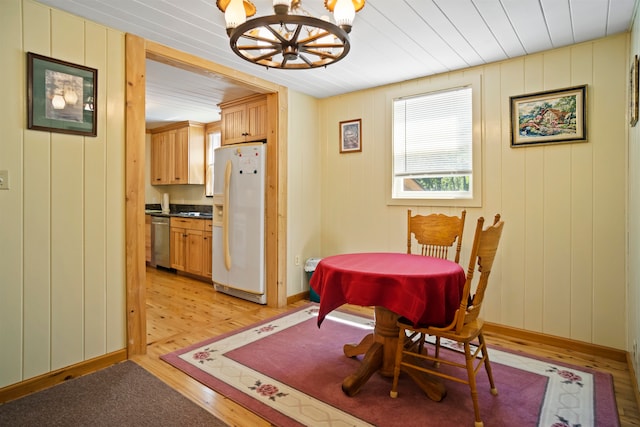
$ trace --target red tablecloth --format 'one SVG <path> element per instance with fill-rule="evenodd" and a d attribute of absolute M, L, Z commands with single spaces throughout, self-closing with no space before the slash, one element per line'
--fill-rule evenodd
<path fill-rule="evenodd" d="M 437 258 L 399 253 L 358 253 L 332 256 L 321 260 L 312 275 L 310 284 L 320 297 L 320 307 L 318 321 L 318 327 L 328 313 L 346 303 L 364 306 L 382 306 L 409 320 L 414 323 L 435 326 L 443 326 L 450 323 L 459 305 L 465 281 L 465 273 L 461 266 L 453 262 Z"/>

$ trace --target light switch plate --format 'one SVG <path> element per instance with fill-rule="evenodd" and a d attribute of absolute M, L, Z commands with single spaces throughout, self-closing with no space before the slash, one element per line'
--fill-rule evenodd
<path fill-rule="evenodd" d="M 0 190 L 8 190 L 9 188 L 9 178 L 8 171 L 6 170 L 0 170 Z"/>

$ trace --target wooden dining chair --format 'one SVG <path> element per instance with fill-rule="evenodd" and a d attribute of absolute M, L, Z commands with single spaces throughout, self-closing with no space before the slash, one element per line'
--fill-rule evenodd
<path fill-rule="evenodd" d="M 482 362 L 488 375 L 492 395 L 497 395 L 497 390 L 494 383 L 487 349 L 483 332 L 483 319 L 479 316 L 504 224 L 499 215 L 495 215 L 494 224 L 483 231 L 484 217 L 478 219 L 465 283 L 462 294 L 459 308 L 456 312 L 453 321 L 445 327 L 437 327 L 426 325 L 413 326 L 407 319 L 400 318 L 397 323 L 400 329 L 395 362 L 393 384 L 390 396 L 396 398 L 400 371 L 407 371 L 411 375 L 417 371 L 437 376 L 469 385 L 475 414 L 475 427 L 483 427 L 480 416 L 475 377 Z M 465 364 L 440 357 L 437 347 L 435 356 L 431 356 L 421 348 L 426 335 L 448 339 L 463 345 L 465 358 Z M 439 368 L 441 364 L 466 369 L 467 374 L 465 379 L 442 372 Z M 475 288 L 475 293 L 472 293 L 472 283 L 475 271 L 479 271 L 479 279 Z M 420 334 L 419 338 L 408 344 L 407 330 L 411 335 Z M 477 339 L 478 344 L 472 351 L 471 342 Z M 428 361 L 436 364 L 424 363 Z"/>
<path fill-rule="evenodd" d="M 420 254 L 424 256 L 431 256 L 445 259 L 449 259 L 449 249 L 455 248 L 455 252 L 452 261 L 459 263 L 466 214 L 466 210 L 462 210 L 460 217 L 441 214 L 419 215 L 412 216 L 412 212 L 410 208 L 407 213 L 407 253 L 411 255 L 412 251 L 413 241 L 412 236 L 414 236 L 419 246 Z M 421 350 L 423 348 L 425 336 L 422 334 L 419 344 Z M 439 338 L 436 338 L 436 352 L 439 352 L 440 342 Z M 420 335 L 416 333 L 414 337 Z"/>
<path fill-rule="evenodd" d="M 412 216 L 412 212 L 410 208 L 407 213 L 408 222 L 407 231 L 407 253 L 412 254 L 412 234 L 419 245 L 421 255 L 430 256 L 447 259 L 449 258 L 449 249 L 453 248 L 455 243 L 455 253 L 453 261 L 457 263 L 459 262 L 466 213 L 466 209 L 462 211 L 460 217 L 454 216 L 449 216 L 441 214 L 419 215 Z"/>

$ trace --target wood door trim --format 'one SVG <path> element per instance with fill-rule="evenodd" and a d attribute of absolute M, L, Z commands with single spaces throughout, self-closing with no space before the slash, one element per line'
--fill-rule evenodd
<path fill-rule="evenodd" d="M 268 94 L 270 113 L 269 125 L 267 169 L 270 174 L 267 190 L 266 235 L 268 249 L 266 253 L 267 275 L 267 305 L 274 307 L 286 307 L 286 158 L 287 88 L 237 71 L 186 53 L 152 42 L 131 34 L 125 34 L 126 59 L 125 64 L 126 88 L 125 173 L 126 201 L 125 224 L 126 242 L 127 348 L 129 357 L 146 353 L 146 316 L 144 222 L 145 191 L 144 187 L 145 159 L 145 62 L 147 58 L 202 74 L 217 74 L 259 92 Z"/>

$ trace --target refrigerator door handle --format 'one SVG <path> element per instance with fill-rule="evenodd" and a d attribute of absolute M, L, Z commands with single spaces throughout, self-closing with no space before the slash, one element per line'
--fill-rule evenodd
<path fill-rule="evenodd" d="M 230 253 L 229 242 L 229 191 L 232 169 L 232 160 L 227 160 L 225 169 L 224 190 L 224 207 L 223 214 L 223 249 L 225 266 L 227 270 L 231 270 L 232 262 Z"/>

